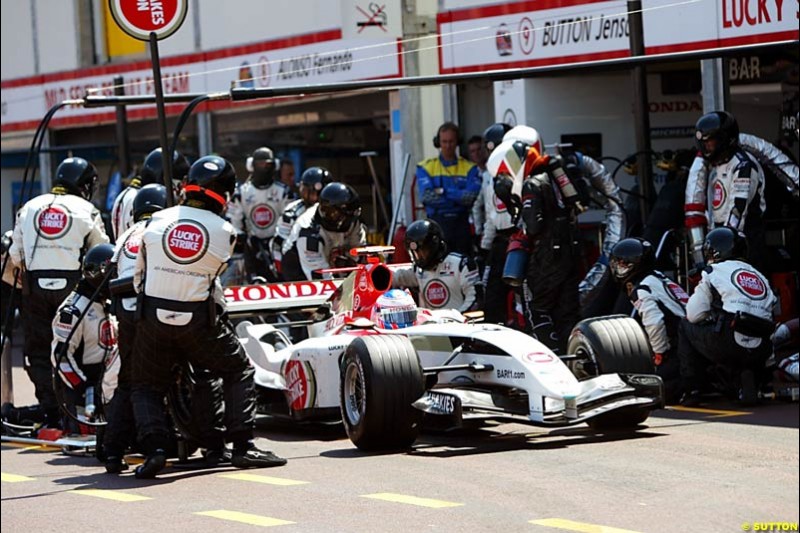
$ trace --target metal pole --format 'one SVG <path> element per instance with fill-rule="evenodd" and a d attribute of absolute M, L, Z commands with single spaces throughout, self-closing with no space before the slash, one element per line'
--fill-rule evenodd
<path fill-rule="evenodd" d="M 377 152 L 362 152 L 358 155 L 366 157 L 372 178 L 373 179 L 374 189 L 377 193 L 377 204 L 380 209 L 382 215 L 387 224 L 391 224 L 391 220 L 388 214 L 384 200 L 382 188 L 378 179 L 372 159 L 372 157 L 377 155 Z M 375 223 L 376 227 L 375 229 L 377 232 L 377 213 L 375 213 Z"/>
<path fill-rule="evenodd" d="M 115 128 L 118 147 L 119 168 L 123 177 L 127 176 L 131 171 L 130 160 L 130 152 L 127 119 L 127 109 L 123 106 L 117 106 L 115 111 L 116 113 L 116 121 Z M 121 76 L 116 76 L 113 81 L 114 85 L 114 94 L 118 96 L 124 96 L 125 92 L 123 85 L 125 79 Z"/>
<path fill-rule="evenodd" d="M 0 381 L 2 384 L 0 388 L 0 403 L 14 403 L 14 396 L 11 347 L 11 338 L 7 339 L 5 335 L 2 335 L 2 367 L 0 370 Z"/>
<path fill-rule="evenodd" d="M 395 194 L 391 195 L 395 201 L 395 207 L 390 228 L 387 244 L 391 244 L 393 241 L 395 233 L 397 227 L 399 211 L 402 204 L 402 200 L 405 193 L 406 183 L 408 173 L 408 169 L 410 161 L 410 153 L 405 154 L 403 169 L 403 177 L 400 189 L 395 200 Z"/>
<path fill-rule="evenodd" d="M 703 102 L 703 113 L 729 109 L 729 90 L 726 72 L 727 60 L 724 58 L 715 58 L 709 59 L 701 60 L 702 94 Z"/>
<path fill-rule="evenodd" d="M 634 118 L 636 141 L 636 150 L 638 154 L 638 165 L 639 183 L 641 195 L 640 206 L 643 224 L 647 221 L 649 210 L 649 203 L 653 189 L 651 157 L 649 110 L 647 90 L 646 67 L 638 63 L 632 70 L 632 74 L 634 105 Z M 645 56 L 641 0 L 628 0 L 627 4 L 630 33 L 630 45 L 631 57 Z"/>
<path fill-rule="evenodd" d="M 160 142 L 162 151 L 163 165 L 163 176 L 164 184 L 168 191 L 172 190 L 172 155 L 169 150 L 169 146 L 167 138 L 165 109 L 159 56 L 157 34 L 154 32 L 150 32 L 150 48 L 155 90 L 156 102 L 158 114 L 159 130 Z M 167 194 L 167 206 L 171 208 L 174 204 L 173 195 Z"/>

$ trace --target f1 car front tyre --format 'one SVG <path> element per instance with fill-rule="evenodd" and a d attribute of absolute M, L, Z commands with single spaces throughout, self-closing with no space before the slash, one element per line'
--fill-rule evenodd
<path fill-rule="evenodd" d="M 615 373 L 655 374 L 649 343 L 641 326 L 632 318 L 622 315 L 615 316 L 594 318 L 583 320 L 576 325 L 569 338 L 567 353 L 577 355 L 576 363 L 570 362 L 570 368 L 579 380 L 602 374 Z"/>
<path fill-rule="evenodd" d="M 586 319 L 578 323 L 570 336 L 568 344 L 568 353 L 578 356 L 574 361 L 570 361 L 568 365 L 578 379 L 586 379 L 597 375 L 613 373 L 634 374 L 655 374 L 649 343 L 641 326 L 632 318 L 622 315 L 615 316 Z M 589 426 L 596 430 L 633 428 L 645 421 L 649 415 L 649 408 L 630 407 L 603 414 L 588 421 Z"/>
<path fill-rule="evenodd" d="M 404 449 L 411 446 L 418 436 L 422 420 L 422 412 L 411 406 L 424 392 L 424 380 L 422 367 L 415 349 L 406 337 L 390 335 L 370 335 L 357 338 L 348 347 L 341 363 L 340 402 L 342 417 L 346 431 L 350 439 L 359 449 L 368 451 Z"/>

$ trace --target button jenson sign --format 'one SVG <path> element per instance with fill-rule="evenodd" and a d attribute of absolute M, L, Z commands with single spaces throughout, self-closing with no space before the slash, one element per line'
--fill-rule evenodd
<path fill-rule="evenodd" d="M 182 24 L 186 16 L 188 0 L 108 0 L 113 19 L 124 32 L 135 39 L 147 41 L 151 32 L 155 32 L 158 40 L 164 39 L 174 33 Z"/>

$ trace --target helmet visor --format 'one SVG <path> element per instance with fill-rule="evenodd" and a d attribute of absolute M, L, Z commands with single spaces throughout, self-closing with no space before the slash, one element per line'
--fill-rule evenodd
<path fill-rule="evenodd" d="M 612 257 L 609 262 L 609 267 L 614 277 L 620 281 L 624 281 L 633 271 L 636 266 L 632 263 L 617 257 Z"/>
<path fill-rule="evenodd" d="M 386 308 L 381 310 L 380 315 L 382 325 L 384 329 L 398 329 L 411 326 L 415 323 L 417 316 L 417 310 L 416 306 L 403 306 L 405 307 Z"/>
<path fill-rule="evenodd" d="M 349 224 L 352 216 L 352 214 L 339 207 L 326 204 L 321 204 L 319 208 L 321 218 L 323 222 L 323 226 L 330 231 L 344 231 Z"/>

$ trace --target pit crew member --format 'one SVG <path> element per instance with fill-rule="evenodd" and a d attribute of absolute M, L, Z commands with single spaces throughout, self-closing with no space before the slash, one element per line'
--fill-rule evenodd
<path fill-rule="evenodd" d="M 279 466 L 287 462 L 270 452 L 259 450 L 252 442 L 256 399 L 252 368 L 226 316 L 224 304 L 214 297 L 215 282 L 230 257 L 236 237 L 236 229 L 221 217 L 236 183 L 235 169 L 227 160 L 216 156 L 206 156 L 195 162 L 190 169 L 183 191 L 181 205 L 154 213 L 142 236 L 134 273 L 134 285 L 139 293 L 137 332 L 134 342 L 131 374 L 134 414 L 140 442 L 147 454 L 147 460 L 135 471 L 138 478 L 153 478 L 166 464 L 165 450 L 170 433 L 163 407 L 163 397 L 170 383 L 173 363 L 187 360 L 222 376 L 225 401 L 225 439 L 233 444 L 231 464 L 238 468 Z"/>
<path fill-rule="evenodd" d="M 407 229 L 405 239 L 405 247 L 413 262 L 413 267 L 394 270 L 393 284 L 397 287 L 416 288 L 419 292 L 419 306 L 428 309 L 455 309 L 463 313 L 469 311 L 478 309 L 482 301 L 483 288 L 480 284 L 477 267 L 473 259 L 456 252 L 449 253 L 443 231 L 437 222 L 429 219 L 414 221 Z"/>
<path fill-rule="evenodd" d="M 544 154 L 540 135 L 535 129 L 525 126 L 518 126 L 506 134 L 506 138 L 518 128 L 524 128 L 525 142 L 511 139 L 503 141 L 491 154 L 488 167 L 495 178 L 495 192 L 516 217 L 520 217 L 524 231 L 522 243 L 531 250 L 524 277 L 528 292 L 525 299 L 530 333 L 546 345 L 563 353 L 570 333 L 579 318 L 578 283 L 576 266 L 579 259 L 576 222 L 577 214 L 583 209 L 579 197 L 559 161 Z"/>
<path fill-rule="evenodd" d="M 686 318 L 680 323 L 678 351 L 681 376 L 685 393 L 681 400 L 682 405 L 697 405 L 701 399 L 704 366 L 709 361 L 728 370 L 733 387 L 739 388 L 739 399 L 743 405 L 752 405 L 758 401 L 758 385 L 764 380 L 765 362 L 772 352 L 771 336 L 775 328 L 773 313 L 776 298 L 764 276 L 743 259 L 746 254 L 746 238 L 728 226 L 712 230 L 706 237 L 702 248 L 706 265 L 700 281 L 686 306 Z"/>
<path fill-rule="evenodd" d="M 97 386 L 102 381 L 109 382 L 112 388 L 104 392 L 110 394 L 116 384 L 116 376 L 119 371 L 119 360 L 116 352 L 117 334 L 117 322 L 112 313 L 109 299 L 107 274 L 114 249 L 111 244 L 98 244 L 87 251 L 82 267 L 82 277 L 75 288 L 66 298 L 58 309 L 52 323 L 53 338 L 51 359 L 55 373 L 63 383 L 64 407 L 76 417 L 76 405 L 81 401 L 85 402 L 85 416 L 91 420 L 104 399 Z M 78 423 L 70 417 L 64 417 L 62 426 L 68 433 L 77 434 L 81 431 Z M 89 308 L 79 323 L 78 318 Z"/>
<path fill-rule="evenodd" d="M 163 184 L 163 159 L 160 147 L 151 151 L 144 160 L 142 168 L 137 176 L 132 179 L 130 185 L 119 194 L 115 200 L 111 212 L 111 221 L 114 238 L 117 239 L 134 223 L 133 202 L 137 193 L 143 186 L 154 183 Z M 189 164 L 186 158 L 179 152 L 175 151 L 173 155 L 172 172 L 173 186 L 176 187 L 188 172 Z"/>
<path fill-rule="evenodd" d="M 270 245 L 275 266 L 278 273 L 282 272 L 283 253 L 282 248 L 285 241 L 290 237 L 292 228 L 297 219 L 308 209 L 318 202 L 321 190 L 329 183 L 333 182 L 333 177 L 327 169 L 320 167 L 310 167 L 303 172 L 300 179 L 299 192 L 300 198 L 288 204 L 282 214 Z M 289 270 L 297 272 L 298 268 L 296 264 L 298 260 L 294 253 L 286 259 L 292 263 Z"/>
<path fill-rule="evenodd" d="M 655 268 L 655 255 L 652 244 L 641 238 L 627 238 L 618 242 L 611 250 L 609 263 L 611 274 L 628 296 L 635 309 L 635 317 L 642 325 L 648 337 L 653 353 L 653 361 L 658 375 L 662 377 L 665 385 L 667 403 L 674 403 L 680 398 L 680 366 L 676 351 L 680 320 L 685 317 L 685 306 L 689 298 L 685 291 L 677 284 Z"/>
<path fill-rule="evenodd" d="M 727 226 L 745 233 L 750 256 L 748 260 L 756 265 L 764 256 L 764 246 L 765 178 L 760 164 L 740 144 L 739 126 L 733 115 L 724 111 L 717 111 L 702 116 L 696 123 L 696 143 L 701 157 L 696 158 L 691 168 L 685 192 L 685 214 L 691 249 L 696 267 L 702 267 L 702 254 L 703 238 L 707 229 Z M 707 212 L 711 217 L 706 219 Z"/>
<path fill-rule="evenodd" d="M 270 250 L 269 242 L 275 234 L 279 218 L 290 200 L 290 190 L 284 183 L 276 179 L 276 160 L 271 149 L 267 147 L 260 147 L 252 153 L 252 171 L 246 182 L 241 185 L 229 204 L 227 215 L 237 232 L 239 242 L 243 248 L 246 272 L 251 282 L 254 277 L 259 276 L 271 281 L 278 281 L 272 263 L 273 259 Z"/>
<path fill-rule="evenodd" d="M 96 167 L 83 158 L 66 158 L 57 168 L 51 192 L 31 199 L 18 212 L 9 254 L 14 266 L 23 270 L 25 291 L 22 300 L 25 368 L 36 389 L 36 396 L 45 414 L 46 423 L 56 428 L 60 423 L 59 409 L 53 390 L 50 351 L 53 338 L 52 321 L 57 309 L 81 277 L 81 259 L 86 251 L 93 246 L 109 242 L 99 211 L 89 202 L 97 179 Z"/>
<path fill-rule="evenodd" d="M 316 271 L 323 269 L 353 266 L 355 262 L 349 253 L 352 248 L 366 245 L 366 228 L 360 220 L 361 206 L 358 194 L 351 186 L 340 182 L 332 182 L 325 186 L 320 193 L 318 203 L 305 211 L 297 220 L 288 239 L 284 242 L 282 250 L 284 257 L 291 252 L 297 254 L 299 268 L 287 268 L 291 265 L 284 265 L 283 271 L 285 280 L 307 280 L 329 278 L 332 274 L 322 274 Z"/>

